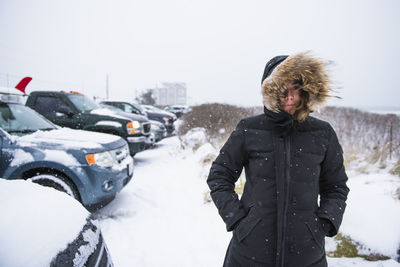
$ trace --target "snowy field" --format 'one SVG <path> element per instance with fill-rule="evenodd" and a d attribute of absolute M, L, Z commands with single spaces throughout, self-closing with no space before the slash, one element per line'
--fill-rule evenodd
<path fill-rule="evenodd" d="M 112 203 L 94 214 L 100 221 L 102 230 L 115 265 L 119 267 L 137 266 L 146 267 L 170 266 L 205 267 L 221 266 L 231 234 L 226 232 L 225 227 L 213 203 L 205 203 L 204 196 L 208 189 L 204 176 L 209 171 L 199 162 L 207 152 L 215 153 L 209 144 L 205 144 L 194 153 L 191 149 L 182 150 L 178 137 L 172 137 L 163 140 L 153 149 L 142 152 L 135 156 L 135 169 L 134 178 Z M 399 178 L 382 171 L 368 174 L 349 173 L 350 179 L 349 184 L 350 190 L 348 204 L 341 230 L 343 234 L 349 235 L 355 240 L 363 244 L 366 251 L 372 251 L 395 257 L 400 241 L 400 201 L 395 199 L 394 190 L 400 186 Z M 380 266 L 385 267 L 400 266 L 395 260 L 370 262 L 360 258 L 328 258 L 329 266 L 336 267 L 365 267 Z M 336 245 L 332 240 L 327 240 L 327 251 Z"/>

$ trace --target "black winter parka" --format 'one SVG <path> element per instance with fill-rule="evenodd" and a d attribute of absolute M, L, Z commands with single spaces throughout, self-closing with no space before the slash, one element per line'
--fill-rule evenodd
<path fill-rule="evenodd" d="M 241 120 L 221 150 L 219 155 L 213 163 L 207 181 L 211 191 L 211 196 L 229 232 L 233 230 L 233 236 L 226 255 L 224 266 L 236 267 L 241 266 L 317 267 L 327 266 L 324 246 L 324 236 L 334 236 L 338 231 L 346 205 L 345 203 L 349 190 L 346 184 L 347 178 L 343 164 L 342 150 L 334 131 L 328 123 L 309 116 L 301 122 L 294 120 L 292 116 L 284 112 L 273 112 L 265 108 L 263 114 Z M 245 167 L 246 182 L 243 194 L 240 200 L 234 190 L 236 181 Z"/>

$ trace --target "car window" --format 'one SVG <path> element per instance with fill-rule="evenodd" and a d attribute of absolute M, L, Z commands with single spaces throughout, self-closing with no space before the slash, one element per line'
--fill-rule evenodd
<path fill-rule="evenodd" d="M 33 132 L 39 130 L 50 129 L 54 129 L 55 127 L 53 124 L 31 109 L 23 105 L 17 104 L 10 104 L 0 103 L 0 127 L 4 130 L 10 133 L 16 133 Z"/>
<path fill-rule="evenodd" d="M 91 111 L 91 110 L 100 108 L 100 106 L 98 104 L 88 97 L 84 95 L 80 94 L 69 94 L 67 96 L 75 106 L 77 108 L 82 112 L 87 111 Z"/>
<path fill-rule="evenodd" d="M 0 105 L 0 125 L 2 128 L 6 126 L 11 120 L 15 119 L 15 117 L 13 116 L 11 111 L 8 105 Z"/>
<path fill-rule="evenodd" d="M 122 104 L 122 107 L 125 112 L 132 113 L 137 113 L 137 111 L 131 106 L 126 104 Z"/>
<path fill-rule="evenodd" d="M 70 110 L 72 112 L 71 108 L 66 104 L 59 98 L 55 96 L 37 96 L 35 106 L 35 110 L 42 114 L 46 115 L 55 113 L 61 110 L 62 109 L 66 110 Z"/>
<path fill-rule="evenodd" d="M 114 106 L 106 104 L 100 104 L 100 107 L 106 108 L 120 114 L 123 113 L 122 110 Z"/>

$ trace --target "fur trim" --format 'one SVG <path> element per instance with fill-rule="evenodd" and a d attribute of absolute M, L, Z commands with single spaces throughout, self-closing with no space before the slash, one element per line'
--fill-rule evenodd
<path fill-rule="evenodd" d="M 277 66 L 273 71 L 270 76 L 266 78 L 262 84 L 262 89 L 263 103 L 266 108 L 274 112 L 278 113 L 280 112 L 279 101 L 279 94 L 285 91 L 285 82 L 290 81 L 301 80 L 303 83 L 302 90 L 308 92 L 309 96 L 309 101 L 299 110 L 294 115 L 295 119 L 303 122 L 310 112 L 314 111 L 325 104 L 326 100 L 330 95 L 331 90 L 331 82 L 327 74 L 326 67 L 329 64 L 319 59 L 311 56 L 306 52 L 290 56 Z"/>

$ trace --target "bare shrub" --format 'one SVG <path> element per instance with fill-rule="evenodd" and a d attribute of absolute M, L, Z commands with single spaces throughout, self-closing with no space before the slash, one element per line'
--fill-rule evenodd
<path fill-rule="evenodd" d="M 182 116 L 183 122 L 177 131 L 179 136 L 185 135 L 190 129 L 198 127 L 206 129 L 207 134 L 209 141 L 218 145 L 225 140 L 235 128 L 240 119 L 253 115 L 255 111 L 251 108 L 245 108 L 232 105 L 212 103 L 210 104 L 204 104 L 192 107 L 192 111 Z"/>
<path fill-rule="evenodd" d="M 327 107 L 320 113 L 312 114 L 314 116 L 330 122 L 336 132 L 345 152 L 351 151 L 352 155 L 356 150 L 359 155 L 364 157 L 371 164 L 379 163 L 381 167 L 384 167 L 386 162 L 389 158 L 396 159 L 400 158 L 400 117 L 393 114 L 378 114 L 366 112 L 352 108 L 338 107 Z M 390 123 L 392 126 L 392 135 L 390 132 Z"/>
<path fill-rule="evenodd" d="M 203 202 L 204 204 L 211 203 L 212 201 L 210 193 L 210 191 L 205 191 L 207 192 L 204 192 Z"/>
<path fill-rule="evenodd" d="M 205 165 L 211 165 L 211 163 L 215 160 L 216 156 L 217 155 L 207 154 L 202 160 L 202 164 Z"/>

